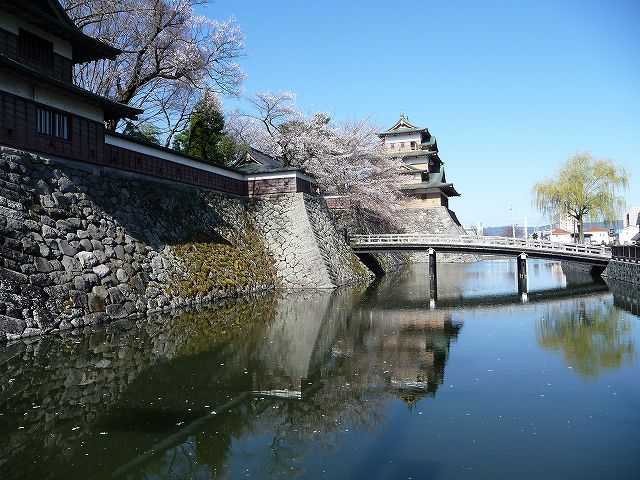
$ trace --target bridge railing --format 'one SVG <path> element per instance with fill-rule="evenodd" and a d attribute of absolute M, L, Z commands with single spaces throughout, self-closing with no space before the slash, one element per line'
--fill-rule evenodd
<path fill-rule="evenodd" d="M 640 262 L 640 246 L 630 245 L 617 245 L 611 247 L 612 251 L 612 258 L 616 260 L 631 262 L 635 262 L 636 263 Z"/>
<path fill-rule="evenodd" d="M 433 246 L 441 245 L 462 246 L 493 247 L 499 246 L 507 250 L 532 250 L 552 252 L 562 252 L 607 257 L 611 257 L 611 249 L 605 246 L 578 244 L 565 244 L 541 240 L 493 236 L 451 235 L 423 234 L 409 233 L 405 234 L 354 235 L 349 238 L 353 247 L 358 247 L 393 245 L 410 245 Z"/>

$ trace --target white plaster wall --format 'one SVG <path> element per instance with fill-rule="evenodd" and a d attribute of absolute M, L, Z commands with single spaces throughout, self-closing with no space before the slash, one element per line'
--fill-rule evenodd
<path fill-rule="evenodd" d="M 566 244 L 567 243 L 572 243 L 572 239 L 570 234 L 551 234 L 550 237 L 550 241 L 553 242 Z"/>
<path fill-rule="evenodd" d="M 139 144 L 120 137 L 112 136 L 106 133 L 105 138 L 105 143 L 135 151 L 140 153 L 157 157 L 179 164 L 222 175 L 228 177 L 241 180 L 245 177 L 241 174 L 222 169 L 214 166 L 199 162 L 155 148 Z"/>
<path fill-rule="evenodd" d="M 591 244 L 595 244 L 608 243 L 609 241 L 609 237 L 608 232 L 585 232 L 591 234 L 590 242 Z"/>
<path fill-rule="evenodd" d="M 630 209 L 624 217 L 624 227 L 640 225 L 640 208 L 635 207 Z"/>
<path fill-rule="evenodd" d="M 385 137 L 385 144 L 402 142 L 409 143 L 412 141 L 416 141 L 416 144 L 420 144 L 421 140 L 421 135 L 418 133 L 408 133 L 410 134 L 394 135 L 390 135 Z"/>
<path fill-rule="evenodd" d="M 53 43 L 53 48 L 54 52 L 69 59 L 73 58 L 71 43 L 36 27 L 9 13 L 3 12 L 0 18 L 0 27 L 17 35 L 20 27 Z"/>
<path fill-rule="evenodd" d="M 0 73 L 0 90 L 62 110 L 80 116 L 99 122 L 104 122 L 104 117 L 102 109 L 79 100 L 70 98 L 41 86 L 38 86 L 34 83 L 26 81 L 4 73 Z"/>
<path fill-rule="evenodd" d="M 105 136 L 105 143 L 124 148 L 144 154 L 161 158 L 179 164 L 214 173 L 231 178 L 248 181 L 281 178 L 299 178 L 313 182 L 313 178 L 298 171 L 278 172 L 270 172 L 258 174 L 243 174 L 231 171 L 201 162 L 193 160 L 168 152 L 148 146 L 142 145 L 117 136 L 112 136 L 107 133 Z"/>
<path fill-rule="evenodd" d="M 619 236 L 619 244 L 630 244 L 632 239 L 640 230 L 640 226 L 629 226 L 620 231 Z"/>

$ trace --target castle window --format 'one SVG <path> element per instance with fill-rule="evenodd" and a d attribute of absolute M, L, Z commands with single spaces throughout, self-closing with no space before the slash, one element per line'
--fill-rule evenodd
<path fill-rule="evenodd" d="M 68 140 L 70 139 L 70 131 L 69 127 L 70 121 L 69 116 L 63 113 L 43 108 L 37 108 L 37 129 L 38 133 L 61 139 Z"/>
<path fill-rule="evenodd" d="M 52 68 L 54 63 L 53 44 L 43 38 L 22 29 L 19 29 L 18 42 L 18 52 L 21 56 L 47 67 Z"/>
<path fill-rule="evenodd" d="M 414 142 L 412 141 L 410 145 L 411 145 L 411 150 L 416 150 L 416 142 Z"/>

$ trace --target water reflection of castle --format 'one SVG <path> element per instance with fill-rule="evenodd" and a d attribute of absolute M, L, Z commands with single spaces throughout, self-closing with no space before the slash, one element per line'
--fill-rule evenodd
<path fill-rule="evenodd" d="M 387 389 L 408 404 L 413 404 L 425 396 L 434 396 L 439 386 L 443 383 L 445 366 L 449 353 L 451 341 L 456 339 L 461 326 L 453 322 L 450 314 L 426 311 L 400 310 L 390 311 L 360 310 L 358 314 L 361 325 L 367 325 L 366 329 L 359 336 L 349 338 L 342 335 L 336 340 L 335 349 L 351 351 L 350 360 L 356 370 L 367 369 L 373 374 L 378 374 L 383 378 Z"/>
<path fill-rule="evenodd" d="M 302 399 L 306 390 L 313 391 L 320 381 L 331 384 L 330 377 L 337 375 L 332 369 L 336 359 L 340 359 L 340 374 L 349 378 L 349 389 L 370 388 L 373 377 L 380 386 L 410 404 L 426 396 L 434 396 L 443 379 L 451 342 L 456 339 L 461 326 L 453 321 L 450 313 L 417 309 L 385 309 L 375 298 L 375 292 L 368 292 L 365 300 L 356 307 L 352 296 L 340 292 L 328 293 L 288 295 L 281 299 L 276 317 L 268 327 L 259 350 L 260 362 L 264 367 L 263 375 L 254 378 L 254 391 L 259 391 L 266 395 L 279 395 Z M 357 384 L 366 381 L 368 386 Z"/>

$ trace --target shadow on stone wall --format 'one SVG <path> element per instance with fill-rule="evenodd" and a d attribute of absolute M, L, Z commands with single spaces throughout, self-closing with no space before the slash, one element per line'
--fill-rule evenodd
<path fill-rule="evenodd" d="M 186 186 L 160 182 L 77 162 L 55 161 L 20 151 L 2 147 L 0 155 L 0 336 L 4 339 L 37 335 L 54 330 L 104 323 L 110 320 L 210 302 L 217 299 L 275 287 L 275 268 L 240 198 Z"/>

